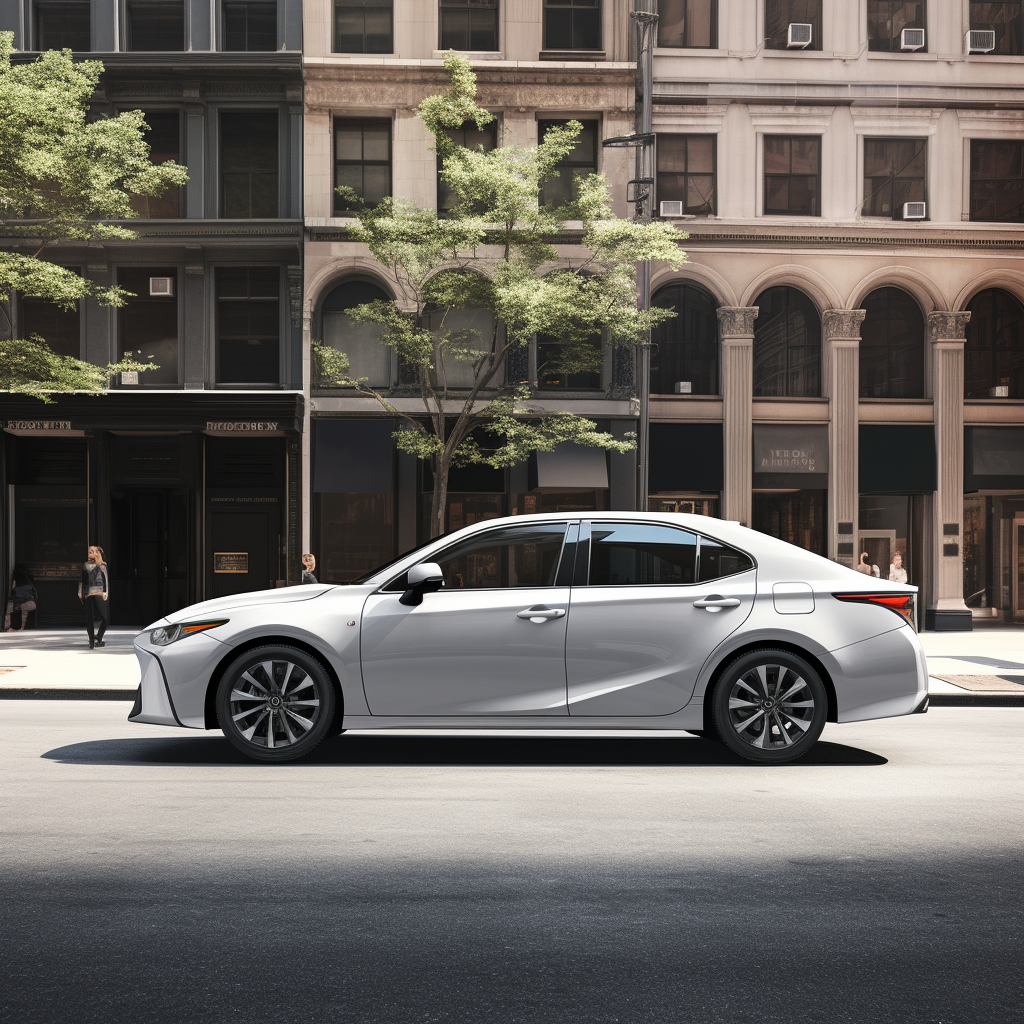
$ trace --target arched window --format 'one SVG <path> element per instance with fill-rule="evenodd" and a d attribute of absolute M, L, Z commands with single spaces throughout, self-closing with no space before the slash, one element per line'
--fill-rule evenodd
<path fill-rule="evenodd" d="M 1000 289 L 990 289 L 975 295 L 968 306 L 971 316 L 966 328 L 965 363 L 965 398 L 989 398 L 994 388 L 1007 387 L 1006 395 L 1011 398 L 1024 398 L 1024 308 L 1014 296 Z"/>
<path fill-rule="evenodd" d="M 460 359 L 451 351 L 442 352 L 441 364 L 437 369 L 440 386 L 458 389 L 471 389 L 476 382 L 478 374 L 474 367 L 474 362 L 478 357 L 470 353 L 489 352 L 493 350 L 495 323 L 493 313 L 488 309 L 476 307 L 467 308 L 433 309 L 427 312 L 427 322 L 431 330 L 449 332 L 452 348 L 464 348 L 468 357 Z M 497 375 L 491 383 L 496 386 L 504 381 Z M 486 374 L 486 368 L 481 368 L 480 375 Z"/>
<path fill-rule="evenodd" d="M 866 314 L 861 328 L 859 397 L 899 399 L 924 397 L 925 320 L 920 307 L 913 297 L 901 289 L 889 287 L 873 290 L 862 303 Z"/>
<path fill-rule="evenodd" d="M 322 305 L 322 330 L 324 343 L 346 354 L 350 361 L 350 376 L 360 378 L 368 378 L 368 384 L 373 387 L 389 387 L 392 379 L 390 349 L 379 341 L 381 329 L 377 324 L 356 324 L 347 311 L 357 306 L 376 300 L 391 301 L 390 296 L 380 287 L 366 280 L 353 279 L 338 285 L 329 294 Z"/>
<path fill-rule="evenodd" d="M 754 304 L 759 308 L 753 340 L 753 393 L 755 397 L 819 397 L 821 369 L 821 321 L 815 306 L 807 296 L 798 290 L 790 287 L 774 287 L 762 292 Z"/>
<path fill-rule="evenodd" d="M 652 297 L 652 306 L 676 311 L 676 317 L 661 324 L 652 333 L 653 348 L 651 360 L 651 392 L 655 394 L 673 394 L 677 383 L 689 383 L 689 393 L 703 395 L 719 395 L 719 346 L 717 326 L 717 303 L 714 297 L 702 287 L 688 282 L 678 282 L 663 287 Z"/>

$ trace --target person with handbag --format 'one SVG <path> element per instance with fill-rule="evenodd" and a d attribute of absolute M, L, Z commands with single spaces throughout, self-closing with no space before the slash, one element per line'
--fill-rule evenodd
<path fill-rule="evenodd" d="M 88 548 L 88 560 L 83 566 L 78 589 L 78 597 L 85 603 L 87 629 L 90 648 L 106 646 L 103 637 L 109 623 L 109 610 L 108 605 L 109 585 L 108 568 L 104 560 L 103 549 L 94 545 Z M 98 617 L 99 627 L 94 636 L 94 623 Z"/>
<path fill-rule="evenodd" d="M 4 631 L 11 630 L 11 616 L 14 611 L 20 613 L 20 626 L 19 631 L 25 631 L 28 614 L 37 609 L 38 596 L 31 573 L 25 565 L 18 563 L 12 575 L 12 591 L 6 607 L 4 626 Z"/>

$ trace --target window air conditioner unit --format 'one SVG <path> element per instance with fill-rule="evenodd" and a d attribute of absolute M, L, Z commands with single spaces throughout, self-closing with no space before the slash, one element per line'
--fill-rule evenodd
<path fill-rule="evenodd" d="M 972 30 L 967 33 L 966 42 L 966 48 L 968 53 L 987 53 L 992 52 L 995 48 L 995 30 Z"/>
<path fill-rule="evenodd" d="M 683 201 L 673 200 L 675 201 L 661 201 L 659 205 L 660 216 L 664 218 L 679 217 L 683 216 Z"/>
<path fill-rule="evenodd" d="M 901 31 L 900 49 L 904 51 L 913 51 L 922 49 L 925 45 L 925 30 L 922 28 L 906 28 Z"/>
<path fill-rule="evenodd" d="M 139 381 L 137 371 L 123 371 L 120 375 L 121 385 L 138 385 Z"/>
<path fill-rule="evenodd" d="M 813 40 L 813 28 L 812 24 L 804 23 L 791 23 L 788 25 L 787 44 L 787 48 L 804 48 L 810 45 Z"/>
<path fill-rule="evenodd" d="M 149 277 L 149 295 L 152 297 L 173 297 L 174 293 L 174 278 L 170 277 Z"/>
<path fill-rule="evenodd" d="M 692 394 L 692 382 L 688 381 L 681 381 L 679 382 L 675 382 L 674 387 L 674 394 Z"/>
<path fill-rule="evenodd" d="M 902 205 L 902 220 L 917 220 L 926 218 L 926 202 L 909 202 Z"/>

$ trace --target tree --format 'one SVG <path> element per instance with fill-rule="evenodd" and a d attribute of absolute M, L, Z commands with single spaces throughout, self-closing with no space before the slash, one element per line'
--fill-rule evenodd
<path fill-rule="evenodd" d="M 100 286 L 47 257 L 59 243 L 92 243 L 136 238 L 137 234 L 120 222 L 136 216 L 131 207 L 132 196 L 156 196 L 187 181 L 187 169 L 171 161 L 158 165 L 150 163 L 143 112 L 136 110 L 90 120 L 89 103 L 104 68 L 100 61 L 74 61 L 70 50 L 45 52 L 32 62 L 13 60 L 13 33 L 0 32 L 0 233 L 7 239 L 20 239 L 20 246 L 0 251 L 0 303 L 10 299 L 15 291 L 24 296 L 52 301 L 67 308 L 88 296 L 107 306 L 121 306 L 129 293 L 115 286 Z M 151 367 L 129 359 L 103 368 L 52 353 L 41 338 L 0 340 L 0 388 L 32 394 L 47 402 L 52 392 L 102 389 L 114 372 Z"/>
<path fill-rule="evenodd" d="M 471 121 L 481 128 L 494 116 L 476 104 L 476 79 L 468 63 L 450 52 L 444 62 L 452 84 L 446 93 L 425 98 L 416 112 L 432 135 L 442 163 L 441 176 L 458 201 L 447 217 L 392 197 L 361 213 L 349 237 L 364 243 L 398 288 L 399 302 L 371 301 L 347 311 L 354 322 L 377 325 L 380 342 L 395 351 L 411 390 L 422 397 L 424 415 L 399 412 L 385 391 L 351 375 L 348 357 L 318 342 L 313 347 L 321 384 L 351 387 L 372 398 L 403 423 L 394 436 L 399 449 L 430 462 L 434 482 L 430 528 L 431 537 L 443 532 L 450 468 L 477 462 L 501 469 L 566 441 L 622 452 L 634 445 L 597 430 L 594 421 L 567 413 L 542 415 L 530 407 L 531 386 L 507 378 L 508 357 L 524 350 L 535 335 L 553 340 L 557 352 L 548 369 L 572 374 L 600 369 L 600 337 L 616 347 L 634 346 L 647 330 L 674 313 L 636 308 L 636 263 L 650 258 L 678 268 L 686 258 L 676 242 L 685 236 L 666 223 L 636 223 L 613 216 L 607 184 L 598 174 L 576 180 L 574 200 L 560 207 L 539 204 L 541 187 L 573 148 L 582 126 L 577 122 L 550 129 L 536 147 L 501 146 L 489 151 L 455 145 L 448 133 Z M 489 330 L 453 325 L 460 310 L 483 310 L 493 325 Z M 579 243 L 560 253 L 551 239 L 568 229 L 578 235 Z M 462 372 L 462 387 L 448 385 L 453 370 Z M 338 192 L 355 204 L 361 198 L 342 187 Z"/>

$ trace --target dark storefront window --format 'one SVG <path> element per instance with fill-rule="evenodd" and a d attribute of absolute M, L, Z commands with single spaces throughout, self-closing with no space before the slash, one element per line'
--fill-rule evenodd
<path fill-rule="evenodd" d="M 334 8 L 334 34 L 333 51 L 337 53 L 393 53 L 393 0 L 336 0 Z"/>
<path fill-rule="evenodd" d="M 1024 398 L 1024 308 L 1014 296 L 1000 289 L 990 289 L 975 295 L 967 307 L 972 316 L 966 328 L 965 361 L 965 398 L 1001 397 Z"/>
<path fill-rule="evenodd" d="M 575 178 L 597 173 L 598 121 L 588 120 L 580 122 L 583 127 L 577 138 L 574 148 L 560 163 L 554 174 L 544 180 L 540 193 L 540 203 L 556 206 L 567 203 L 574 199 L 577 193 Z M 565 125 L 567 120 L 539 121 L 538 126 L 538 138 L 543 139 L 548 128 Z"/>
<path fill-rule="evenodd" d="M 810 299 L 800 291 L 786 287 L 776 287 L 763 292 L 754 303 L 759 309 L 753 341 L 753 392 L 756 397 L 820 397 L 821 343 L 821 324 L 819 314 Z"/>
<path fill-rule="evenodd" d="M 651 393 L 656 394 L 674 394 L 677 384 L 689 384 L 689 390 L 680 392 L 701 395 L 717 395 L 719 391 L 718 369 L 719 347 L 717 324 L 717 300 L 701 286 L 689 283 L 677 283 L 662 288 L 653 296 L 652 306 L 674 310 L 677 315 L 655 328 L 652 338 L 654 345 L 651 363 Z"/>
<path fill-rule="evenodd" d="M 221 268 L 217 270 L 217 383 L 275 385 L 279 382 L 280 312 L 280 273 L 277 267 L 263 268 Z"/>
<path fill-rule="evenodd" d="M 317 574 L 319 582 L 346 583 L 396 558 L 393 493 L 323 493 L 316 495 L 319 531 Z"/>
<path fill-rule="evenodd" d="M 993 53 L 1003 55 L 1013 55 L 1018 56 L 1024 54 L 1024 4 L 1019 0 L 1002 0 L 1002 2 L 975 2 L 971 1 L 969 9 L 971 31 L 993 31 L 995 35 L 995 44 Z"/>
<path fill-rule="evenodd" d="M 971 221 L 1018 222 L 1024 221 L 1024 140 L 975 140 L 970 141 L 970 217 Z"/>
<path fill-rule="evenodd" d="M 344 282 L 335 287 L 325 299 L 322 309 L 322 330 L 324 343 L 348 356 L 350 363 L 349 375 L 355 378 L 366 378 L 370 387 L 388 387 L 391 383 L 391 349 L 379 342 L 382 328 L 376 324 L 354 322 L 347 311 L 362 304 L 374 301 L 391 301 L 390 296 L 378 286 L 367 281 L 356 280 Z"/>
<path fill-rule="evenodd" d="M 927 173 L 926 161 L 927 139 L 865 138 L 864 143 L 864 198 L 862 215 L 902 219 L 904 203 L 925 202 Z"/>
<path fill-rule="evenodd" d="M 1024 493 L 1017 494 L 964 497 L 963 536 L 964 600 L 975 619 L 1022 623 L 1024 619 Z"/>
<path fill-rule="evenodd" d="M 722 425 L 718 423 L 653 423 L 650 427 L 649 456 L 649 486 L 648 507 L 651 511 L 688 513 L 719 517 L 724 470 Z"/>
<path fill-rule="evenodd" d="M 765 46 L 769 49 L 786 49 L 791 47 L 791 38 L 790 25 L 810 25 L 811 43 L 800 48 L 811 50 L 822 50 L 822 4 L 821 0 L 765 0 Z"/>
<path fill-rule="evenodd" d="M 819 216 L 821 208 L 820 186 L 821 182 L 820 151 L 820 136 L 764 136 L 764 215 L 796 215 Z"/>
<path fill-rule="evenodd" d="M 53 352 L 59 355 L 81 358 L 81 320 L 80 307 L 76 304 L 72 309 L 65 309 L 55 303 L 39 299 L 23 298 L 21 302 L 21 311 L 19 336 L 27 339 L 34 335 L 39 336 Z"/>
<path fill-rule="evenodd" d="M 132 0 L 126 5 L 125 50 L 155 52 L 185 50 L 185 13 L 183 0 L 176 2 L 143 2 Z"/>
<path fill-rule="evenodd" d="M 543 46 L 545 50 L 599 50 L 601 46 L 601 0 L 544 0 L 543 15 Z"/>
<path fill-rule="evenodd" d="M 922 570 L 926 557 L 923 546 L 926 524 L 924 496 L 915 494 L 861 494 L 859 500 L 857 543 L 853 559 L 854 566 L 860 563 L 862 553 L 867 555 L 867 563 L 880 579 L 904 582 L 920 587 L 923 583 Z"/>
<path fill-rule="evenodd" d="M 145 132 L 145 140 L 150 147 L 150 161 L 154 164 L 160 164 L 170 160 L 181 162 L 181 140 L 180 113 L 176 111 L 152 111 L 145 114 L 149 130 Z M 180 216 L 181 188 L 171 187 L 161 196 L 131 196 L 131 207 L 140 218 L 176 218 Z"/>
<path fill-rule="evenodd" d="M 89 2 L 79 2 L 72 0 L 68 2 L 37 3 L 34 8 L 36 21 L 35 40 L 35 49 L 39 51 L 69 49 L 82 52 L 91 50 L 91 6 Z"/>
<path fill-rule="evenodd" d="M 656 44 L 660 47 L 703 48 L 717 48 L 718 5 L 717 0 L 659 0 L 658 7 L 659 20 Z"/>
<path fill-rule="evenodd" d="M 716 135 L 703 135 L 659 134 L 657 138 L 657 198 L 659 202 L 676 200 L 683 202 L 683 213 L 706 216 L 716 214 Z"/>
<path fill-rule="evenodd" d="M 914 298 L 899 288 L 883 288 L 870 293 L 862 304 L 866 313 L 861 330 L 860 359 L 860 398 L 924 398 L 925 323 L 922 311 Z"/>
<path fill-rule="evenodd" d="M 278 111 L 256 112 L 223 112 L 220 119 L 221 139 L 222 215 L 226 218 L 274 218 L 279 215 L 278 178 Z"/>
<path fill-rule="evenodd" d="M 264 0 L 225 0 L 223 7 L 223 49 L 227 51 L 243 51 L 256 52 L 277 50 L 277 2 Z"/>
<path fill-rule="evenodd" d="M 924 0 L 868 0 L 867 21 L 869 50 L 879 52 L 903 52 L 903 38 L 902 34 L 904 29 L 926 29 L 926 4 Z M 927 52 L 926 40 L 925 45 L 915 46 L 915 52 Z"/>
<path fill-rule="evenodd" d="M 439 20 L 440 24 L 440 49 L 449 50 L 488 52 L 498 51 L 498 0 L 440 0 Z"/>
<path fill-rule="evenodd" d="M 481 129 L 476 126 L 474 122 L 468 122 L 458 129 L 447 129 L 446 134 L 457 145 L 475 151 L 481 149 L 486 152 L 497 148 L 498 121 L 492 121 Z M 439 214 L 443 215 L 454 209 L 458 202 L 458 195 L 441 179 L 442 161 L 438 156 L 437 206 Z"/>
<path fill-rule="evenodd" d="M 134 294 L 120 310 L 119 353 L 121 357 L 130 356 L 144 362 L 152 362 L 157 368 L 139 374 L 139 386 L 176 386 L 178 382 L 178 287 L 177 268 L 123 268 L 118 271 L 117 284 Z"/>
<path fill-rule="evenodd" d="M 755 491 L 752 496 L 752 525 L 755 530 L 780 539 L 809 551 L 826 556 L 826 532 L 825 525 L 826 503 L 826 490 Z"/>
<path fill-rule="evenodd" d="M 340 215 L 375 206 L 391 193 L 391 122 L 387 120 L 364 121 L 335 119 L 334 126 L 335 187 L 344 186 L 353 190 L 361 201 L 354 201 L 334 193 L 334 214 Z"/>

